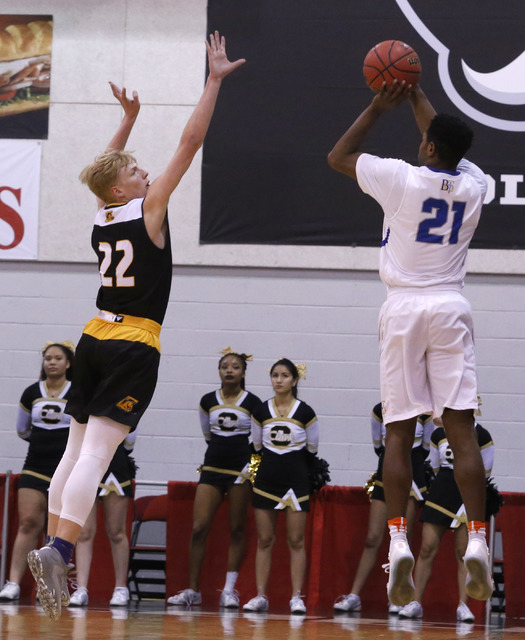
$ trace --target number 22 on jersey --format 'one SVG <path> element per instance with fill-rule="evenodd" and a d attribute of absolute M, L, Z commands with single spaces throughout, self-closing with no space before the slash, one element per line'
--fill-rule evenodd
<path fill-rule="evenodd" d="M 98 246 L 100 252 L 104 254 L 100 267 L 101 279 L 102 286 L 109 287 L 132 287 L 136 284 L 134 276 L 126 276 L 125 274 L 133 261 L 133 244 L 128 240 L 120 240 L 115 243 L 115 251 L 109 242 L 100 242 Z M 107 275 L 112 264 L 113 252 L 123 252 L 115 268 L 115 276 Z"/>

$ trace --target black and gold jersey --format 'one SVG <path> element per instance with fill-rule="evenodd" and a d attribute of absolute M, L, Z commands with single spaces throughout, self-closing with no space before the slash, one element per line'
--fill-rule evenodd
<path fill-rule="evenodd" d="M 436 473 L 439 468 L 454 469 L 454 457 L 448 441 L 443 427 L 437 427 L 433 432 L 431 437 L 430 460 L 432 467 Z M 480 447 L 486 475 L 490 477 L 494 460 L 494 444 L 490 433 L 477 422 L 475 427 L 478 443 Z"/>
<path fill-rule="evenodd" d="M 305 448 L 312 453 L 317 453 L 319 438 L 319 426 L 315 412 L 308 404 L 296 399 L 284 416 L 279 413 L 275 404 L 274 397 L 258 406 L 252 416 L 252 441 L 257 451 L 264 448 L 280 455 Z"/>
<path fill-rule="evenodd" d="M 159 249 L 150 239 L 145 226 L 143 211 L 144 198 L 139 198 L 123 204 L 109 204 L 100 209 L 96 216 L 91 240 L 93 249 L 97 253 L 101 282 L 96 303 L 98 308 L 112 313 L 147 318 L 161 324 L 164 318 L 169 298 L 172 275 L 172 260 L 169 227 L 167 230 L 165 248 Z"/>
<path fill-rule="evenodd" d="M 381 403 L 374 405 L 371 416 L 371 429 L 373 445 L 378 456 L 384 451 L 387 428 L 383 422 Z M 414 449 L 421 447 L 427 452 L 429 452 L 431 435 L 434 429 L 434 424 L 430 415 L 424 414 L 418 416 L 414 437 L 414 441 L 412 447 Z"/>
<path fill-rule="evenodd" d="M 45 381 L 40 381 L 34 383 L 25 389 L 21 397 L 17 420 L 17 432 L 20 437 L 29 441 L 28 453 L 24 465 L 24 469 L 37 470 L 48 476 L 52 475 L 62 456 L 68 439 L 71 416 L 65 413 L 65 409 L 71 386 L 71 381 L 67 382 L 57 397 L 50 397 Z"/>
<path fill-rule="evenodd" d="M 251 416 L 254 410 L 261 402 L 259 398 L 247 390 L 241 390 L 239 395 L 233 403 L 226 403 L 221 389 L 203 395 L 200 403 L 199 411 L 201 426 L 205 439 L 209 440 L 212 434 L 222 437 L 228 437 L 242 435 L 249 436 L 251 429 Z"/>

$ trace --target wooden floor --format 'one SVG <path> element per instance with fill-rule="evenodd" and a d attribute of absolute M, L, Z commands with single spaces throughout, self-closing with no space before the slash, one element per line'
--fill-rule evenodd
<path fill-rule="evenodd" d="M 286 613 L 250 614 L 229 610 L 183 609 L 179 607 L 166 607 L 161 603 L 149 603 L 131 604 L 130 609 L 99 607 L 65 609 L 60 620 L 56 622 L 49 620 L 38 605 L 0 604 L 0 640 L 96 640 L 139 640 L 156 639 L 217 640 L 221 638 L 235 640 L 429 640 L 446 640 L 467 637 L 471 640 L 481 639 L 488 640 L 525 640 L 525 620 L 492 619 L 490 625 L 446 622 L 401 620 L 396 617 L 370 618 L 358 614 L 326 615 L 293 616 Z"/>

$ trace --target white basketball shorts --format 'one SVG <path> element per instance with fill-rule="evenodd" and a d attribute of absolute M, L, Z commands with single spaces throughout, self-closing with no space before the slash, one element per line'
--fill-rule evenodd
<path fill-rule="evenodd" d="M 425 413 L 431 413 L 435 419 L 440 418 L 445 408 L 461 410 L 478 408 L 472 314 L 470 304 L 458 291 L 427 290 L 422 292 L 411 290 L 390 292 L 380 311 L 379 324 L 381 397 L 383 404 L 383 416 L 385 424 L 410 418 Z"/>

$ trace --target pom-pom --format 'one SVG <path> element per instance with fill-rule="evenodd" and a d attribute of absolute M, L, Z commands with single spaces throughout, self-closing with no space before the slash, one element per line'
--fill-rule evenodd
<path fill-rule="evenodd" d="M 247 471 L 248 477 L 251 483 L 253 484 L 261 461 L 262 457 L 260 453 L 253 453 L 251 456 Z"/>
<path fill-rule="evenodd" d="M 308 467 L 309 491 L 312 493 L 320 489 L 330 482 L 329 463 L 324 459 L 320 458 L 316 455 L 305 450 Z"/>
<path fill-rule="evenodd" d="M 364 488 L 368 496 L 370 501 L 372 500 L 372 495 L 377 477 L 377 473 L 375 472 L 371 474 L 370 474 L 369 478 L 363 488 Z"/>
<path fill-rule="evenodd" d="M 129 472 L 130 478 L 133 479 L 136 477 L 136 473 L 139 467 L 136 463 L 135 459 L 131 455 L 127 455 L 128 468 Z"/>
<path fill-rule="evenodd" d="M 424 469 L 425 481 L 427 492 L 435 478 L 435 473 L 430 462 L 431 461 L 425 460 L 424 463 Z"/>
<path fill-rule="evenodd" d="M 495 483 L 493 478 L 486 478 L 486 511 L 485 515 L 486 521 L 489 521 L 491 516 L 495 515 L 499 512 L 500 508 L 504 503 L 504 500 Z"/>

